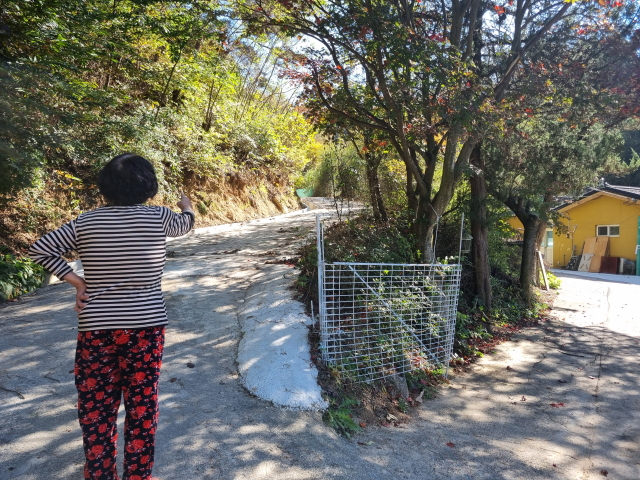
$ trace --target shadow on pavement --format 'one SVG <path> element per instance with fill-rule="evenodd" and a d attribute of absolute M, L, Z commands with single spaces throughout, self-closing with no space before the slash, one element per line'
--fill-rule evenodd
<path fill-rule="evenodd" d="M 554 319 L 522 332 L 472 368 L 474 372 L 454 377 L 434 400 L 423 403 L 413 424 L 400 428 L 367 428 L 352 441 L 339 437 L 322 423 L 321 414 L 278 409 L 254 397 L 240 385 L 235 361 L 240 332 L 236 316 L 250 284 L 269 277 L 264 269 L 281 269 L 285 276 L 291 269 L 285 265 L 268 265 L 256 254 L 272 250 L 289 256 L 294 241 L 301 241 L 314 223 L 311 215 L 281 224 L 247 228 L 243 231 L 185 237 L 168 246 L 177 256 L 168 262 L 164 285 L 170 319 L 160 387 L 161 405 L 155 473 L 163 480 L 202 479 L 371 479 L 386 478 L 419 479 L 601 479 L 600 470 L 608 470 L 610 479 L 640 479 L 640 349 L 637 336 L 607 325 L 573 325 Z M 75 407 L 76 397 L 72 371 L 77 330 L 72 288 L 61 284 L 49 286 L 15 303 L 0 306 L 0 478 L 4 480 L 81 480 L 83 457 Z M 583 312 L 567 303 L 559 315 Z M 238 253 L 214 255 L 209 252 L 237 248 Z M 260 361 L 261 352 L 255 352 L 255 361 Z M 306 229 L 292 229 L 303 222 Z"/>

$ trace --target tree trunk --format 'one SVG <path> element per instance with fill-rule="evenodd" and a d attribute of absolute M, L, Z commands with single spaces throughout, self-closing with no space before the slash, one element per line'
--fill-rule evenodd
<path fill-rule="evenodd" d="M 369 159 L 369 155 L 367 155 L 367 163 L 366 167 L 367 171 L 367 181 L 369 193 L 369 200 L 372 207 L 375 221 L 378 222 L 381 220 L 381 216 L 377 199 L 376 194 L 374 190 L 374 178 L 373 180 L 374 171 Z"/>
<path fill-rule="evenodd" d="M 375 221 L 382 221 L 386 222 L 388 218 L 380 188 L 378 170 L 380 162 L 380 158 L 372 152 L 366 152 L 365 156 L 367 172 L 367 177 L 370 200 L 374 214 Z"/>
<path fill-rule="evenodd" d="M 470 177 L 471 197 L 471 227 L 473 239 L 473 250 L 474 276 L 477 295 L 487 309 L 491 309 L 492 297 L 490 278 L 490 269 L 488 255 L 488 231 L 486 202 L 487 194 L 486 178 L 484 174 L 485 168 L 485 163 L 481 153 L 481 144 L 474 148 L 470 158 L 471 165 L 475 167 L 475 173 Z"/>
<path fill-rule="evenodd" d="M 380 183 L 378 173 L 378 167 L 374 171 L 374 188 L 376 197 L 378 204 L 378 208 L 380 212 L 381 221 L 386 222 L 388 219 L 388 217 L 385 205 L 384 204 L 384 199 L 380 187 Z"/>
<path fill-rule="evenodd" d="M 544 196 L 543 204 L 541 207 L 543 211 L 541 212 L 540 217 L 541 221 L 537 231 L 536 242 L 537 249 L 540 249 L 545 237 L 548 224 L 549 210 L 554 197 L 552 193 L 546 192 Z"/>
<path fill-rule="evenodd" d="M 410 224 L 409 228 L 411 233 L 415 239 L 421 238 L 416 219 L 418 204 L 418 200 L 415 194 L 415 188 L 413 182 L 413 175 L 411 170 L 405 163 L 406 169 L 406 185 L 407 207 Z M 415 249 L 419 250 L 420 248 L 417 244 Z"/>
<path fill-rule="evenodd" d="M 524 236 L 522 258 L 521 265 L 520 280 L 524 299 L 530 305 L 533 298 L 533 285 L 535 277 L 536 267 L 536 257 L 535 253 L 538 245 L 537 242 L 538 227 L 542 223 L 537 215 L 529 215 L 526 222 L 522 221 L 524 228 Z"/>
<path fill-rule="evenodd" d="M 407 204 L 408 208 L 411 213 L 411 218 L 415 217 L 417 212 L 418 204 L 417 198 L 415 194 L 415 189 L 413 181 L 413 175 L 411 169 L 406 165 L 406 186 Z"/>
<path fill-rule="evenodd" d="M 541 247 L 543 243 L 546 232 L 547 226 L 546 222 L 541 221 L 537 229 L 536 236 L 536 248 L 538 251 Z"/>
<path fill-rule="evenodd" d="M 419 260 L 424 263 L 433 263 L 435 260 L 435 252 L 433 244 L 433 237 L 436 220 L 436 216 L 431 204 L 430 199 L 420 196 L 415 222 L 416 232 L 417 248 L 419 252 Z"/>
<path fill-rule="evenodd" d="M 537 240 L 539 226 L 542 222 L 539 216 L 530 210 L 530 201 L 525 206 L 523 198 L 508 197 L 510 198 L 501 200 L 511 209 L 521 222 L 524 228 L 524 235 L 520 274 L 521 289 L 524 300 L 530 305 L 533 298 L 533 284 L 536 267 L 536 263 L 535 253 L 538 247 Z"/>

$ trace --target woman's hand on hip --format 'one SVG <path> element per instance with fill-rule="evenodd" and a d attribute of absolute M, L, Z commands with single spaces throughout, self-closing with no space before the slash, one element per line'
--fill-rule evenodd
<path fill-rule="evenodd" d="M 74 309 L 79 314 L 86 306 L 86 301 L 89 300 L 89 296 L 86 292 L 86 285 L 84 281 L 82 281 L 82 285 L 77 286 L 76 297 L 76 301 Z"/>
<path fill-rule="evenodd" d="M 76 300 L 74 310 L 79 314 L 86 306 L 86 302 L 89 298 L 89 296 L 86 292 L 87 287 L 84 279 L 73 272 L 68 274 L 64 278 L 64 280 L 73 285 L 76 289 Z"/>

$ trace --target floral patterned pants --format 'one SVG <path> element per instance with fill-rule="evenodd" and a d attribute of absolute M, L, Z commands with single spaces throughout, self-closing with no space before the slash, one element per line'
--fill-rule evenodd
<path fill-rule="evenodd" d="M 125 330 L 101 330 L 86 332 L 79 332 L 75 364 L 75 381 L 78 392 L 78 411 L 80 424 L 83 432 L 83 442 L 86 459 L 84 477 L 91 480 L 119 480 L 116 468 L 117 415 L 122 395 L 126 409 L 125 427 L 124 480 L 150 480 L 154 458 L 154 449 L 158 415 L 158 386 L 164 342 L 164 326 Z"/>

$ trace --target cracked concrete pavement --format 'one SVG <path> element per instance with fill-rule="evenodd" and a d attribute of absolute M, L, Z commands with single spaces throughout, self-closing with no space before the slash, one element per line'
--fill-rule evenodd
<path fill-rule="evenodd" d="M 161 407 L 154 474 L 164 480 L 199 479 L 417 479 L 536 479 L 597 480 L 605 469 L 609 479 L 640 479 L 640 305 L 638 286 L 565 277 L 551 320 L 519 333 L 473 367 L 470 373 L 452 377 L 449 385 L 416 412 L 414 423 L 400 428 L 367 428 L 352 441 L 340 437 L 322 423 L 321 413 L 281 409 L 248 393 L 239 375 L 237 357 L 248 297 L 270 281 L 293 280 L 294 269 L 286 265 L 265 264 L 265 260 L 287 256 L 314 230 L 314 212 L 263 221 L 265 227 L 248 224 L 223 227 L 209 236 L 189 236 L 169 244 L 168 250 L 175 252 L 168 262 L 164 284 L 170 321 L 160 386 Z M 81 480 L 83 458 L 75 408 L 76 394 L 71 372 L 77 331 L 72 287 L 57 283 L 0 309 L 0 480 Z"/>

